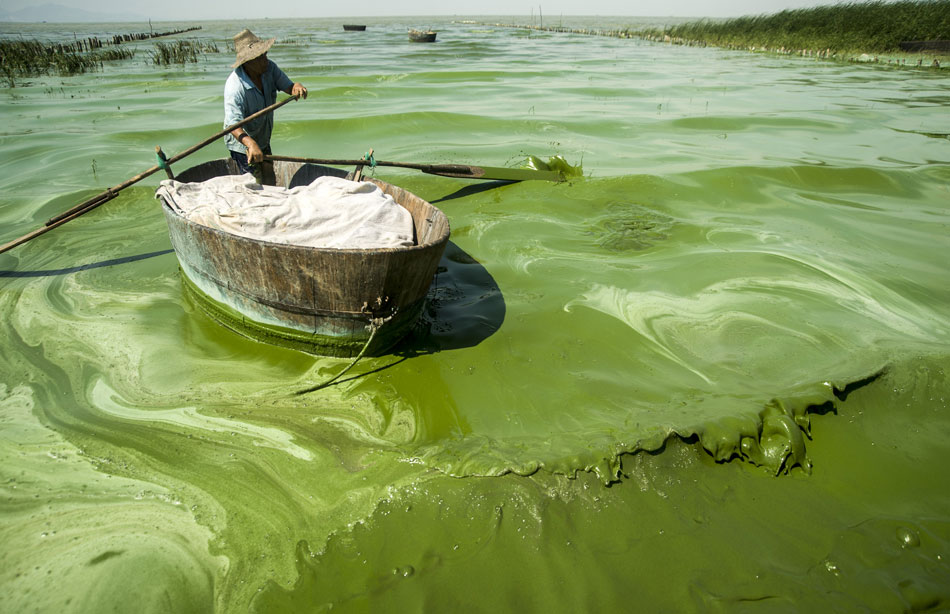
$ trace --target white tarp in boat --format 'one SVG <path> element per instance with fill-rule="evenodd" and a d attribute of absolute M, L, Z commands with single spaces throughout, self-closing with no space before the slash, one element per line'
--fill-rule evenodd
<path fill-rule="evenodd" d="M 327 248 L 351 248 L 362 249 L 413 246 L 413 222 L 410 213 L 374 184 L 329 176 L 319 177 L 308 185 L 289 188 L 259 185 L 251 174 L 237 176 L 223 176 L 196 183 L 184 183 L 173 180 L 163 180 L 155 193 L 188 219 L 197 223 L 241 236 L 277 243 Z"/>

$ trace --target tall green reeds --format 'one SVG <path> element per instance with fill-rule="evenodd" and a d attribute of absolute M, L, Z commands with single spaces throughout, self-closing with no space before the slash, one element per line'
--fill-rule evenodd
<path fill-rule="evenodd" d="M 133 58 L 135 50 L 122 48 L 115 48 L 102 51 L 95 54 L 102 61 L 115 61 L 129 59 Z"/>
<path fill-rule="evenodd" d="M 96 69 L 101 65 L 101 59 L 97 53 L 81 53 L 60 45 L 51 45 L 42 43 L 36 40 L 17 40 L 11 41 L 1 40 L 0 45 L 0 71 L 10 87 L 15 87 L 17 78 L 31 77 L 55 72 L 61 75 L 73 75 Z"/>
<path fill-rule="evenodd" d="M 114 37 L 118 42 L 106 50 L 101 40 L 91 38 L 69 43 L 45 43 L 34 39 L 0 40 L 0 74 L 9 87 L 16 87 L 17 80 L 46 74 L 75 75 L 102 68 L 103 62 L 133 59 L 136 50 L 118 45 L 127 39 L 134 40 L 131 35 Z M 200 54 L 219 52 L 217 45 L 214 41 L 181 40 L 167 43 L 157 43 L 151 57 L 154 64 L 163 65 L 198 61 Z M 165 32 L 154 36 L 170 34 Z"/>
<path fill-rule="evenodd" d="M 834 52 L 856 52 L 879 53 L 899 52 L 901 41 L 938 40 L 950 40 L 950 0 L 902 0 L 895 2 L 874 1 L 833 5 L 804 9 L 786 10 L 776 14 L 741 17 L 724 21 L 701 20 L 671 27 L 661 32 L 652 33 L 686 42 L 694 42 L 727 47 L 756 47 L 768 49 L 781 49 L 830 50 Z"/>
<path fill-rule="evenodd" d="M 186 40 L 178 40 L 170 43 L 159 42 L 155 44 L 155 50 L 151 52 L 152 64 L 159 65 L 184 64 L 188 62 L 197 63 L 201 53 L 218 53 L 218 47 L 213 41 L 205 42 Z"/>

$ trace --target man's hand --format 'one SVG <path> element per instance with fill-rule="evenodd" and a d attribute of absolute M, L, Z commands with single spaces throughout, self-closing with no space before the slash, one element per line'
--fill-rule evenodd
<path fill-rule="evenodd" d="M 308 93 L 308 91 L 302 84 L 298 82 L 293 84 L 290 95 L 295 96 L 299 96 L 306 100 Z"/>
<path fill-rule="evenodd" d="M 263 162 L 264 158 L 264 154 L 263 152 L 254 139 L 248 136 L 244 140 L 247 150 L 247 158 L 249 164 L 255 164 Z"/>

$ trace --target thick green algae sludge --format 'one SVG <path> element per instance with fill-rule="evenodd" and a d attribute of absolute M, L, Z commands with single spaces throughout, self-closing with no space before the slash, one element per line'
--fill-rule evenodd
<path fill-rule="evenodd" d="M 938 72 L 893 73 L 879 68 L 556 33 L 525 33 L 432 19 L 440 41 L 420 48 L 405 39 L 408 20 L 378 18 L 359 36 L 344 34 L 341 20 L 269 20 L 251 28 L 259 35 L 303 42 L 275 45 L 269 55 L 312 94 L 277 111 L 275 154 L 354 158 L 372 147 L 380 159 L 503 166 L 550 164 L 584 169 L 565 183 L 484 184 L 378 168 L 375 174 L 436 204 L 451 220 L 452 236 L 418 328 L 393 355 L 363 360 L 335 386 L 302 395 L 349 364 L 248 341 L 215 323 L 188 299 L 151 184 L 143 181 L 103 207 L 0 257 L 0 611 L 99 612 L 128 607 L 151 612 L 490 611 L 730 611 L 924 611 L 950 608 L 950 414 L 950 277 L 945 266 L 950 224 L 950 82 Z M 224 52 L 161 72 L 141 53 L 92 75 L 41 77 L 2 91 L 0 241 L 18 237 L 78 202 L 153 165 L 156 143 L 171 155 L 220 129 L 221 92 L 232 59 Z M 47 39 L 100 36 L 105 26 L 4 25 L 0 35 Z M 245 23 L 201 23 L 220 49 Z M 225 155 L 213 145 L 178 164 L 182 168 Z M 577 19 L 578 28 L 611 28 L 607 20 Z"/>

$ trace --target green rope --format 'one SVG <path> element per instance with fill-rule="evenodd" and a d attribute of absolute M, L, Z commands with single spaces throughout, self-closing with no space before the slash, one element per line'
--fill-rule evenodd
<path fill-rule="evenodd" d="M 368 162 L 371 168 L 375 169 L 377 165 L 374 155 L 369 152 L 363 154 L 362 159 Z"/>
<path fill-rule="evenodd" d="M 157 165 L 160 169 L 165 170 L 169 169 L 166 159 L 157 152 L 156 153 Z"/>
<path fill-rule="evenodd" d="M 350 364 L 335 376 L 328 380 L 314 387 L 299 391 L 295 394 L 300 395 L 317 391 L 327 387 L 331 385 L 351 369 L 361 359 L 375 336 L 376 330 L 377 329 L 373 328 L 367 341 L 360 352 Z"/>
<path fill-rule="evenodd" d="M 369 325 L 370 335 L 360 352 L 349 365 L 336 375 L 328 380 L 314 387 L 296 392 L 296 396 L 320 390 L 329 386 L 335 382 L 350 370 L 364 355 L 367 350 L 370 346 L 377 332 L 383 325 L 394 317 L 395 311 L 391 315 L 385 318 L 372 318 Z"/>

